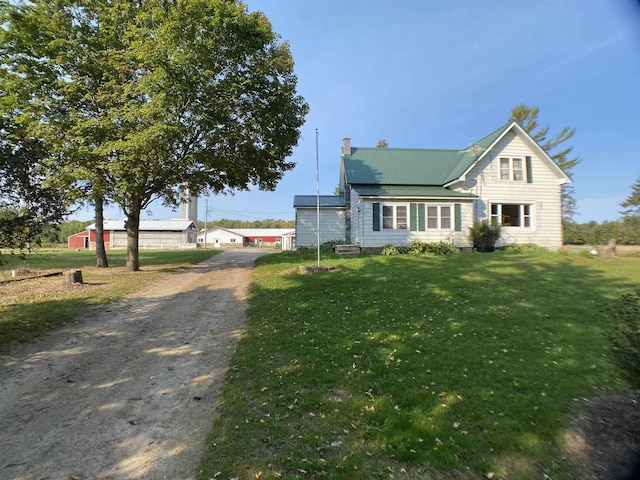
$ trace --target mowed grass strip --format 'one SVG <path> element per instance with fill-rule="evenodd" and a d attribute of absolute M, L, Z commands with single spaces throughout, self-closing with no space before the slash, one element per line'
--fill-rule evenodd
<path fill-rule="evenodd" d="M 133 273 L 125 270 L 126 251 L 108 251 L 109 268 L 96 268 L 95 252 L 66 250 L 44 250 L 29 254 L 24 258 L 4 253 L 0 258 L 4 262 L 0 267 L 0 280 L 11 280 L 11 270 L 18 270 L 26 276 L 35 276 L 41 273 L 82 269 L 84 285 L 66 287 L 64 276 L 26 280 L 18 282 L 12 281 L 0 285 L 0 354 L 7 351 L 10 346 L 18 342 L 31 341 L 49 329 L 89 314 L 86 308 L 109 303 L 158 281 L 162 276 L 185 269 L 218 253 L 200 249 L 172 251 L 144 251 L 140 253 L 141 271 Z"/>
<path fill-rule="evenodd" d="M 573 458 L 564 451 L 563 436 L 571 420 L 596 396 L 628 389 L 607 356 L 608 343 L 603 333 L 609 322 L 606 305 L 621 289 L 640 284 L 640 258 L 591 258 L 552 254 L 540 255 L 470 254 L 442 257 L 386 257 L 330 258 L 324 261 L 338 266 L 336 271 L 309 275 L 298 274 L 298 265 L 313 265 L 315 257 L 284 253 L 259 259 L 251 292 L 248 328 L 232 361 L 216 421 L 198 471 L 201 479 L 329 478 L 334 479 L 407 478 L 543 478 L 586 478 Z"/>

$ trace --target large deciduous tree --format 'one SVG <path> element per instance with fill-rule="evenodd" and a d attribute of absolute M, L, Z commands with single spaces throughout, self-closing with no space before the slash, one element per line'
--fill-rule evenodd
<path fill-rule="evenodd" d="M 574 146 L 563 146 L 561 150 L 557 150 L 563 143 L 572 138 L 575 133 L 575 129 L 566 126 L 553 136 L 549 134 L 550 126 L 540 127 L 538 123 L 539 108 L 530 106 L 523 104 L 519 104 L 512 109 L 509 120 L 517 122 L 540 146 L 561 169 L 571 178 L 573 177 L 573 168 L 582 160 L 577 157 L 569 158 Z M 562 214 L 563 222 L 570 221 L 576 212 L 576 204 L 574 188 L 571 184 L 566 184 L 562 186 Z"/>
<path fill-rule="evenodd" d="M 216 194 L 248 189 L 252 185 L 270 191 L 294 164 L 286 160 L 297 143 L 308 105 L 296 91 L 297 81 L 288 44 L 280 40 L 263 13 L 249 13 L 245 5 L 235 0 L 192 0 L 86 1 L 82 2 L 35 0 L 29 3 L 4 3 L 3 59 L 2 86 L 17 99 L 14 105 L 22 125 L 42 140 L 51 153 L 47 163 L 58 184 L 72 186 L 78 198 L 100 204 L 104 201 L 116 202 L 126 215 L 128 242 L 127 267 L 133 271 L 139 270 L 138 235 L 141 211 L 158 199 L 169 205 L 178 205 L 182 187 L 195 194 L 208 190 Z"/>
<path fill-rule="evenodd" d="M 36 139 L 25 137 L 20 129 L 16 127 L 12 119 L 3 115 L 0 119 L 0 248 L 21 252 L 37 243 L 45 227 L 58 223 L 66 212 L 63 195 L 60 191 L 44 185 L 45 179 L 39 169 L 41 162 L 45 155 L 42 143 Z"/>

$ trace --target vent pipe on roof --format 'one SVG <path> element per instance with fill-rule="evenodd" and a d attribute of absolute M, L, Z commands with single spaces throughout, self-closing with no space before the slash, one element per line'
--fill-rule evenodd
<path fill-rule="evenodd" d="M 348 136 L 343 138 L 342 155 L 351 155 L 352 152 L 351 147 L 351 140 Z"/>

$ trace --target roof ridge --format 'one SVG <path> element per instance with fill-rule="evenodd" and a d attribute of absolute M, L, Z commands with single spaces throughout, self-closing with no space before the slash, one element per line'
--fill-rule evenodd
<path fill-rule="evenodd" d="M 406 148 L 402 147 L 400 148 L 392 147 L 394 148 L 388 147 L 383 148 L 375 147 L 352 147 L 353 150 L 369 150 L 376 151 L 380 150 L 381 151 L 385 150 L 406 151 L 439 151 L 456 152 L 460 152 L 460 149 L 444 148 Z"/>

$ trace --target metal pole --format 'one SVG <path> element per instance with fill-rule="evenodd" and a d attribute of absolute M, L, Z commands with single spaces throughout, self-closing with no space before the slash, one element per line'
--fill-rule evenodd
<path fill-rule="evenodd" d="M 318 130 L 316 127 L 316 172 L 317 206 L 317 264 L 318 270 L 320 267 L 320 210 L 319 175 L 319 166 L 318 143 Z"/>
<path fill-rule="evenodd" d="M 207 246 L 207 233 L 208 213 L 208 196 L 205 200 L 205 216 L 204 235 L 204 247 L 206 250 Z"/>

